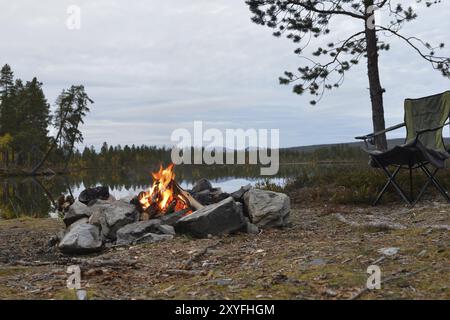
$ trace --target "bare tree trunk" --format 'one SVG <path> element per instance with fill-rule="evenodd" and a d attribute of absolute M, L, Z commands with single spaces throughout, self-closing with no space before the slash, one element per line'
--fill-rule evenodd
<path fill-rule="evenodd" d="M 62 118 L 59 130 L 58 131 L 57 135 L 47 152 L 38 164 L 32 169 L 31 174 L 34 175 L 37 173 L 37 172 L 42 166 L 48 158 L 56 145 L 61 135 L 64 124 L 65 121 L 68 114 L 68 111 L 66 111 L 63 118 Z"/>
<path fill-rule="evenodd" d="M 366 20 L 365 32 L 367 45 L 367 63 L 369 83 L 370 94 L 372 109 L 373 131 L 377 132 L 385 129 L 383 98 L 384 89 L 382 88 L 379 75 L 378 56 L 377 37 L 375 28 L 368 25 Z M 387 148 L 386 134 L 382 134 L 375 138 L 375 142 L 377 150 L 386 150 Z M 366 12 L 368 12 L 367 8 L 373 5 L 374 1 L 372 0 L 366 0 Z"/>
<path fill-rule="evenodd" d="M 71 145 L 68 157 L 66 158 L 65 165 L 63 171 L 65 173 L 67 173 L 70 160 L 73 154 L 74 142 L 72 142 Z"/>

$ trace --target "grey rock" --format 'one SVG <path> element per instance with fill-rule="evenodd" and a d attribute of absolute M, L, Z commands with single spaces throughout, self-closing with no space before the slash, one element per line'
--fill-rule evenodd
<path fill-rule="evenodd" d="M 91 206 L 95 204 L 108 203 L 112 203 L 116 201 L 116 199 L 113 195 L 109 195 L 109 197 L 105 199 L 94 199 L 90 201 L 87 205 L 87 206 Z"/>
<path fill-rule="evenodd" d="M 208 190 L 212 188 L 212 185 L 209 180 L 202 178 L 195 183 L 192 189 L 192 192 L 195 193 L 200 192 L 206 190 Z"/>
<path fill-rule="evenodd" d="M 118 200 L 113 202 L 103 201 L 99 201 L 89 208 L 92 210 L 92 214 L 89 219 L 90 224 L 98 226 L 100 229 L 102 236 L 111 240 L 116 240 L 116 231 L 124 226 L 137 221 L 139 214 L 136 210 L 134 205 Z"/>
<path fill-rule="evenodd" d="M 238 230 L 241 232 L 251 234 L 259 234 L 260 230 L 259 229 L 255 224 L 251 223 L 248 217 L 244 217 L 245 223 L 241 230 Z M 242 207 L 242 204 L 238 202 L 237 201 L 238 206 L 240 204 Z"/>
<path fill-rule="evenodd" d="M 205 238 L 209 235 L 213 235 L 226 234 L 240 230 L 245 224 L 245 220 L 241 209 L 234 201 L 232 197 L 228 197 L 228 198 L 218 203 L 210 205 L 198 210 L 191 214 L 183 217 L 174 225 L 176 233 L 187 234 L 194 236 L 194 237 Z"/>
<path fill-rule="evenodd" d="M 247 222 L 245 228 L 246 233 L 251 234 L 259 234 L 260 230 L 259 230 L 258 226 L 257 226 L 254 224 L 250 222 Z"/>
<path fill-rule="evenodd" d="M 159 225 L 158 230 L 162 234 L 175 235 L 175 231 L 173 226 L 169 225 L 165 225 L 161 224 L 163 225 Z"/>
<path fill-rule="evenodd" d="M 63 220 L 66 226 L 70 225 L 76 221 L 82 218 L 88 217 L 92 214 L 90 209 L 85 206 L 85 205 L 78 201 L 76 201 L 70 206 L 68 210 L 65 214 Z"/>
<path fill-rule="evenodd" d="M 250 218 L 251 222 L 261 228 L 282 227 L 287 226 L 290 212 L 290 198 L 285 194 L 257 189 L 251 189 L 244 194 L 244 202 Z"/>
<path fill-rule="evenodd" d="M 89 224 L 79 224 L 71 229 L 63 238 L 60 242 L 58 246 L 59 250 L 64 253 L 71 254 L 83 254 L 101 251 L 102 245 L 99 228 L 93 225 Z"/>
<path fill-rule="evenodd" d="M 157 242 L 169 240 L 173 239 L 174 236 L 172 235 L 167 234 L 163 234 L 147 233 L 140 238 L 135 240 L 134 244 L 154 243 Z"/>
<path fill-rule="evenodd" d="M 131 195 L 123 197 L 122 198 L 118 200 L 123 201 L 128 203 L 132 203 L 131 202 L 135 196 Z"/>
<path fill-rule="evenodd" d="M 163 225 L 159 219 L 152 219 L 145 221 L 140 221 L 129 224 L 119 229 L 116 234 L 117 238 L 116 244 L 121 245 L 125 245 L 135 243 L 139 239 L 143 237 L 148 234 L 155 234 L 170 235 L 172 236 L 176 234 L 173 227 L 169 225 Z"/>
<path fill-rule="evenodd" d="M 189 210 L 185 209 L 176 212 L 164 215 L 158 218 L 160 219 L 162 224 L 169 225 L 173 225 L 187 213 L 188 211 Z"/>
<path fill-rule="evenodd" d="M 245 185 L 247 186 L 243 186 L 238 190 L 230 194 L 230 196 L 232 196 L 235 201 L 243 202 L 244 200 L 243 198 L 244 194 L 252 188 L 252 185 L 250 184 Z"/>
<path fill-rule="evenodd" d="M 86 224 L 89 223 L 89 219 L 88 217 L 84 217 L 76 221 L 69 226 L 67 227 L 67 231 L 69 231 L 73 229 L 75 227 L 82 224 Z"/>
<path fill-rule="evenodd" d="M 198 192 L 192 193 L 192 196 L 199 202 L 204 205 L 208 205 L 212 204 L 217 203 L 231 196 L 227 193 L 223 192 L 221 188 L 213 188 L 211 189 L 205 190 Z"/>
<path fill-rule="evenodd" d="M 87 205 L 87 204 L 93 200 L 97 199 L 101 199 L 105 200 L 109 198 L 109 188 L 106 186 L 101 186 L 93 188 L 88 188 L 82 191 L 77 199 L 81 202 Z"/>

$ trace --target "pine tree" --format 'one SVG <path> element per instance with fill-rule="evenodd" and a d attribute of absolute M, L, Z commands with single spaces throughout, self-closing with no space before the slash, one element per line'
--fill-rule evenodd
<path fill-rule="evenodd" d="M 309 93 L 315 98 L 310 103 L 315 104 L 322 96 L 326 90 L 331 90 L 340 86 L 344 80 L 345 74 L 364 57 L 366 61 L 374 131 L 381 131 L 385 128 L 383 96 L 386 89 L 382 87 L 379 72 L 379 54 L 384 50 L 389 50 L 391 38 L 396 38 L 403 42 L 445 77 L 450 78 L 450 58 L 438 55 L 438 50 L 444 48 L 444 43 L 433 45 L 417 36 L 408 36 L 401 33 L 402 26 L 418 18 L 415 10 L 420 2 L 428 7 L 438 4 L 440 0 L 430 1 L 415 0 L 414 6 L 406 7 L 401 3 L 395 3 L 391 0 L 245 0 L 253 14 L 252 21 L 258 24 L 274 29 L 273 35 L 277 37 L 285 36 L 297 46 L 294 53 L 300 57 L 305 63 L 293 72 L 287 70 L 280 79 L 280 84 L 294 84 L 293 91 L 298 94 Z M 326 45 L 317 42 L 317 38 L 329 37 L 333 35 L 333 28 L 342 30 L 345 22 L 359 24 L 360 29 L 356 32 L 352 32 L 341 39 L 335 38 Z M 376 21 L 374 13 L 377 9 L 383 11 L 389 15 L 391 21 L 382 22 Z M 378 149 L 387 149 L 386 135 L 378 135 L 375 141 Z M 315 43 L 318 45 L 310 52 L 306 49 Z M 341 26 L 335 23 L 341 21 Z"/>

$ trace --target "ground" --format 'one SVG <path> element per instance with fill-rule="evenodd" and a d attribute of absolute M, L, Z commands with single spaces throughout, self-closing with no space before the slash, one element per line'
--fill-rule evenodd
<path fill-rule="evenodd" d="M 352 299 L 450 299 L 450 254 L 449 243 L 450 205 L 429 201 L 411 209 L 396 203 L 378 207 L 297 203 L 294 194 L 291 215 L 292 226 L 284 229 L 266 230 L 257 235 L 239 234 L 224 237 L 198 240 L 180 236 L 170 241 L 131 247 L 119 247 L 107 249 L 100 255 L 77 257 L 62 256 L 47 241 L 64 226 L 60 221 L 52 219 L 30 219 L 0 220 L 0 299 L 72 299 L 76 297 L 74 292 L 66 288 L 67 266 L 74 264 L 81 264 L 82 276 L 81 284 L 91 299 Z M 381 269 L 381 290 L 365 290 L 368 265 L 377 264 Z M 395 246 L 400 250 L 392 256 L 385 256 L 378 250 Z M 385 222 L 387 226 L 364 226 L 367 221 Z M 339 221 L 337 213 L 348 222 L 359 222 L 357 226 Z"/>

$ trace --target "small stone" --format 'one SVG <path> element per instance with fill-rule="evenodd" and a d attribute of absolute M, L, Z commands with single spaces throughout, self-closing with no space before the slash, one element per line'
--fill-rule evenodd
<path fill-rule="evenodd" d="M 77 290 L 76 292 L 78 300 L 87 300 L 87 291 L 85 290 Z"/>
<path fill-rule="evenodd" d="M 325 292 L 326 295 L 333 297 L 337 296 L 337 292 L 331 289 L 327 289 Z"/>
<path fill-rule="evenodd" d="M 233 280 L 234 279 L 218 279 L 213 281 L 216 285 L 223 286 L 229 285 L 232 284 Z"/>
<path fill-rule="evenodd" d="M 246 233 L 251 234 L 259 234 L 260 231 L 258 227 L 254 224 L 250 222 L 249 221 L 246 225 Z"/>
<path fill-rule="evenodd" d="M 318 258 L 314 259 L 309 263 L 314 266 L 325 265 L 326 263 L 327 262 L 323 259 L 321 258 Z"/>
<path fill-rule="evenodd" d="M 378 250 L 379 253 L 384 255 L 387 256 L 393 256 L 397 254 L 399 250 L 399 248 L 397 247 L 389 247 L 387 248 L 382 248 Z"/>

